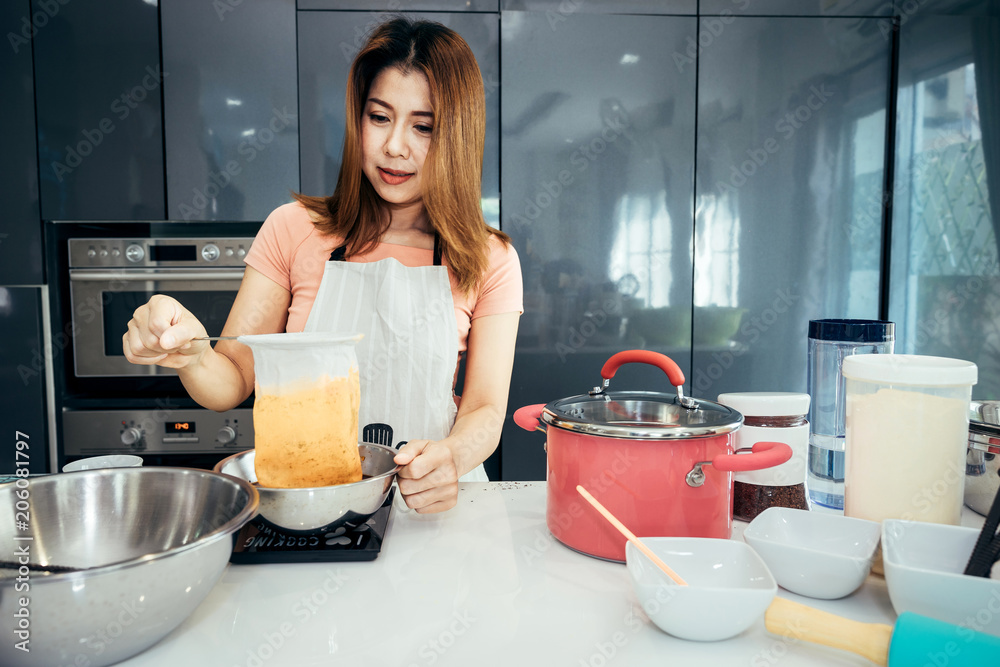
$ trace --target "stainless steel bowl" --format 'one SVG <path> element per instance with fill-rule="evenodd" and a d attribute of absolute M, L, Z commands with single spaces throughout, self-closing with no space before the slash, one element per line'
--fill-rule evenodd
<path fill-rule="evenodd" d="M 0 583 L 0 622 L 5 640 L 0 643 L 0 664 L 12 667 L 78 665 L 97 667 L 117 663 L 152 646 L 187 618 L 215 585 L 228 564 L 233 545 L 231 535 L 256 514 L 258 491 L 246 482 L 204 470 L 154 467 L 139 467 L 82 471 L 42 477 L 0 485 L 0 543 L 6 546 L 0 560 L 17 562 L 20 557 L 33 564 L 88 569 L 55 574 L 26 570 L 5 570 Z"/>
<path fill-rule="evenodd" d="M 970 406 L 970 420 L 964 496 L 965 504 L 976 512 L 985 516 L 988 512 L 1000 487 L 1000 401 L 973 401 Z"/>
<path fill-rule="evenodd" d="M 257 487 L 260 495 L 260 516 L 279 528 L 297 533 L 334 529 L 347 523 L 358 523 L 373 515 L 386 499 L 399 468 L 393 461 L 396 451 L 390 447 L 362 442 L 359 446 L 364 480 L 355 483 L 318 487 L 292 489 Z M 213 469 L 255 484 L 257 479 L 254 466 L 255 450 L 248 450 L 229 457 L 218 463 Z"/>

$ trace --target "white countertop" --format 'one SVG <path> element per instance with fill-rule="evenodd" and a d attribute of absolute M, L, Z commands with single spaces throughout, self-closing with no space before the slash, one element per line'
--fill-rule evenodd
<path fill-rule="evenodd" d="M 545 482 L 463 483 L 458 506 L 446 513 L 424 516 L 395 507 L 381 553 L 375 561 L 353 563 L 230 565 L 218 584 L 191 617 L 157 645 L 120 665 L 128 666 L 237 667 L 347 665 L 390 667 L 484 665 L 602 667 L 606 665 L 816 666 L 866 664 L 861 658 L 766 634 L 763 619 L 737 638 L 713 643 L 690 642 L 670 637 L 649 622 L 632 590 L 626 567 L 581 555 L 553 540 L 545 525 Z M 779 588 L 779 595 L 858 621 L 893 624 L 895 619 L 883 578 L 871 575 L 859 591 L 842 600 L 824 601 L 800 597 Z M 733 539 L 739 539 L 746 524 L 735 522 Z"/>

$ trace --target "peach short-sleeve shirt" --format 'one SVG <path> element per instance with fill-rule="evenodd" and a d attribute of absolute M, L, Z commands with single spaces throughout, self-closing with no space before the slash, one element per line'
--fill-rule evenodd
<path fill-rule="evenodd" d="M 291 292 L 292 297 L 286 325 L 286 332 L 299 332 L 303 330 L 315 299 L 331 252 L 342 243 L 341 239 L 322 234 L 317 230 L 305 208 L 297 202 L 280 206 L 268 216 L 257 235 L 246 257 L 245 263 Z M 489 243 L 489 267 L 477 292 L 467 294 L 458 289 L 454 276 L 450 276 L 458 333 L 460 354 L 465 351 L 472 320 L 482 316 L 523 311 L 523 287 L 519 259 L 513 247 L 504 245 L 496 236 L 491 235 Z M 433 250 L 381 243 L 369 253 L 350 257 L 349 262 L 371 262 L 392 257 L 407 267 L 429 266 L 433 264 Z"/>

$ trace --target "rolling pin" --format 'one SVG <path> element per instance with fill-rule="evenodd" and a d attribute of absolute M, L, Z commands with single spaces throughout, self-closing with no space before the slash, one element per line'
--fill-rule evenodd
<path fill-rule="evenodd" d="M 946 664 L 950 667 L 980 667 L 1000 663 L 1000 638 L 905 611 L 898 617 L 894 626 L 854 621 L 789 600 L 776 597 L 765 614 L 765 627 L 773 634 L 848 651 L 862 656 L 876 664 L 891 667 L 906 667 L 923 665 Z"/>

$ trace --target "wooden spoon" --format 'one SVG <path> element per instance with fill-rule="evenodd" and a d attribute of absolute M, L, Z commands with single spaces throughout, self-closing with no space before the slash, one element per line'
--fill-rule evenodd
<path fill-rule="evenodd" d="M 636 547 L 644 554 L 670 578 L 679 585 L 685 586 L 688 584 L 668 566 L 627 528 L 608 510 L 580 485 L 576 485 L 576 489 L 580 494 Z"/>

